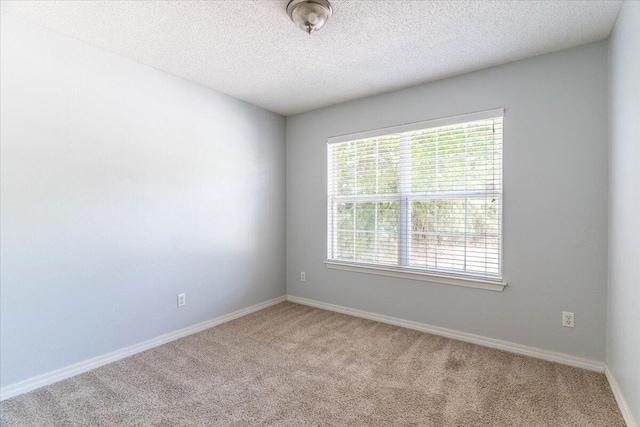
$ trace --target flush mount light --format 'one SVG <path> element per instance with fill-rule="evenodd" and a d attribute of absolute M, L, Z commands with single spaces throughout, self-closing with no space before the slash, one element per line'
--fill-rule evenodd
<path fill-rule="evenodd" d="M 291 0 L 287 6 L 287 12 L 293 22 L 303 30 L 310 34 L 321 29 L 332 15 L 332 8 L 328 0 Z"/>

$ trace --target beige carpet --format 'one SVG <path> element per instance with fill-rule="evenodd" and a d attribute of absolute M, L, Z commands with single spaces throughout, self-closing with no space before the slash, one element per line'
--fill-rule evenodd
<path fill-rule="evenodd" d="M 293 426 L 625 426 L 604 375 L 512 354 L 397 327 L 286 302 L 231 322 L 176 341 L 70 379 L 3 402 L 0 407 L 1 426 L 239 426 L 258 425 Z"/>

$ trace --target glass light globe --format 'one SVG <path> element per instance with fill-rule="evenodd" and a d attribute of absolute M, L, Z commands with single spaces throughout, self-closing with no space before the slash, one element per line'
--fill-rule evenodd
<path fill-rule="evenodd" d="M 291 0 L 287 7 L 287 11 L 290 17 L 295 24 L 304 31 L 309 33 L 320 30 L 332 15 L 332 10 L 331 6 L 327 0 Z"/>

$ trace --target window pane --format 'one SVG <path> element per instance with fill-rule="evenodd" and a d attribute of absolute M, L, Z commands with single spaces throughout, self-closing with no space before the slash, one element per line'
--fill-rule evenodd
<path fill-rule="evenodd" d="M 372 232 L 356 232 L 356 240 L 355 259 L 359 261 L 375 261 L 376 257 L 375 250 L 375 234 Z"/>
<path fill-rule="evenodd" d="M 376 194 L 377 178 L 377 165 L 378 167 L 377 151 L 378 145 L 376 139 L 370 139 L 366 140 L 357 141 L 356 154 L 357 162 L 356 189 L 356 194 Z"/>
<path fill-rule="evenodd" d="M 411 204 L 411 216 L 412 222 L 411 229 L 412 233 L 419 232 L 435 232 L 435 206 L 436 204 L 434 200 L 426 200 L 422 201 L 413 201 Z"/>
<path fill-rule="evenodd" d="M 398 265 L 398 233 L 379 233 L 377 237 L 379 238 L 377 243 L 378 247 L 377 262 L 381 264 L 390 265 Z"/>
<path fill-rule="evenodd" d="M 347 203 L 338 203 L 336 207 L 336 222 L 338 230 L 353 230 L 354 224 L 354 203 L 345 202 Z"/>
<path fill-rule="evenodd" d="M 434 175 L 436 160 L 436 132 L 430 130 L 415 133 L 417 134 L 412 138 L 411 151 L 411 192 L 427 192 L 435 190 L 436 181 Z"/>
<path fill-rule="evenodd" d="M 468 232 L 472 235 L 487 235 L 496 236 L 500 233 L 499 210 L 499 200 L 491 201 L 494 199 L 469 199 L 468 204 Z"/>
<path fill-rule="evenodd" d="M 499 273 L 499 240 L 496 238 L 479 237 L 471 240 L 467 250 L 467 267 L 468 271 L 496 275 Z"/>
<path fill-rule="evenodd" d="M 395 201 L 385 201 L 383 202 L 342 202 L 334 204 L 336 228 L 334 257 L 338 259 L 368 262 L 374 262 L 389 265 L 398 265 L 398 227 L 399 203 Z"/>
<path fill-rule="evenodd" d="M 398 234 L 399 220 L 399 203 L 395 201 L 379 202 L 378 205 L 378 229 L 383 232 L 390 232 L 394 234 Z"/>
<path fill-rule="evenodd" d="M 374 232 L 376 228 L 376 203 L 360 202 L 362 203 L 356 203 L 356 211 L 355 215 L 356 219 L 356 231 L 365 231 Z"/>
<path fill-rule="evenodd" d="M 409 253 L 408 258 L 410 266 L 425 268 L 436 268 L 436 237 L 432 235 L 418 234 L 412 234 L 411 236 Z"/>
<path fill-rule="evenodd" d="M 400 151 L 399 146 L 399 139 L 396 137 L 379 138 L 378 157 L 378 194 L 397 194 L 399 191 Z"/>
<path fill-rule="evenodd" d="M 333 188 L 329 189 L 330 194 L 344 195 L 355 194 L 356 159 L 353 155 L 354 143 L 347 143 L 345 144 L 336 144 L 330 147 L 330 159 L 332 160 L 329 165 L 329 169 L 331 172 L 330 177 L 334 179 Z"/>
<path fill-rule="evenodd" d="M 443 200 L 437 200 L 435 210 L 435 228 L 437 233 L 446 234 L 456 233 L 460 234 L 464 234 L 465 230 L 465 199 L 445 199 Z"/>
<path fill-rule="evenodd" d="M 341 230 L 336 232 L 336 240 L 335 257 L 338 259 L 352 260 L 354 257 L 354 231 L 345 231 Z"/>
<path fill-rule="evenodd" d="M 436 268 L 444 270 L 463 270 L 465 265 L 465 249 L 464 236 L 452 235 L 445 235 L 439 234 L 436 239 Z"/>
<path fill-rule="evenodd" d="M 383 264 L 398 265 L 398 243 L 399 221 L 399 202 L 395 201 L 386 201 L 377 203 L 378 212 L 377 213 L 377 240 L 376 245 L 377 257 L 376 262 Z"/>
<path fill-rule="evenodd" d="M 466 161 L 465 157 L 445 157 L 443 158 L 439 158 L 435 166 L 436 172 L 435 176 L 436 180 L 436 186 L 438 191 L 464 191 L 466 186 L 465 179 L 465 171 Z"/>

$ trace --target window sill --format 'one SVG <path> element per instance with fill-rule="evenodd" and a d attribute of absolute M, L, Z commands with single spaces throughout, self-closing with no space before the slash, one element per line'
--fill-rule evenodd
<path fill-rule="evenodd" d="M 331 269 L 381 275 L 400 278 L 424 281 L 443 284 L 496 291 L 501 292 L 507 284 L 506 282 L 483 279 L 454 277 L 419 271 L 414 271 L 406 269 L 398 269 L 390 267 L 385 267 L 328 260 L 324 262 L 327 268 Z"/>

